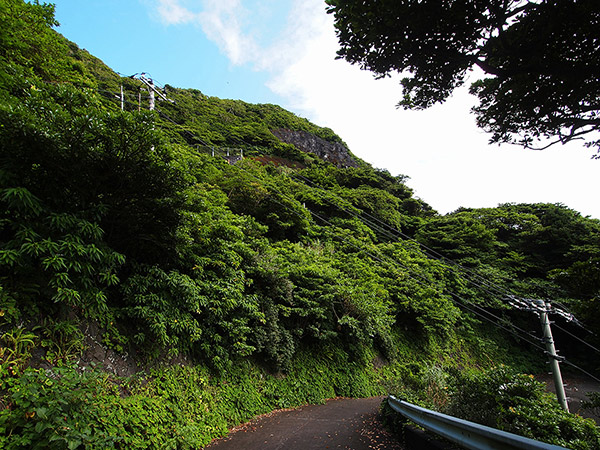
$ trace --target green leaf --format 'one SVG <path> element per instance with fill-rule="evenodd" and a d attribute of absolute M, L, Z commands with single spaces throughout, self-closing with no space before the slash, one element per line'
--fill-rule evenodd
<path fill-rule="evenodd" d="M 13 209 L 22 213 L 28 213 L 36 216 L 40 214 L 42 210 L 41 202 L 40 199 L 35 196 L 27 189 L 23 187 L 15 187 L 13 188 L 6 188 L 0 191 L 0 199 L 8 204 L 9 208 Z"/>
<path fill-rule="evenodd" d="M 68 443 L 68 448 L 69 450 L 73 450 L 80 446 L 82 443 L 82 441 L 80 440 L 69 440 Z"/>
<path fill-rule="evenodd" d="M 0 250 L 0 264 L 3 265 L 11 267 L 14 266 L 17 261 L 19 257 L 19 252 L 15 250 Z"/>

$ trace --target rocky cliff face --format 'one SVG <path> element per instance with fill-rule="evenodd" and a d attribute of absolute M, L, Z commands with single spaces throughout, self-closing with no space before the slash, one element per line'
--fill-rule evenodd
<path fill-rule="evenodd" d="M 328 161 L 339 167 L 358 167 L 357 163 L 345 146 L 339 143 L 332 143 L 305 131 L 295 131 L 284 129 L 276 129 L 271 131 L 280 141 L 293 145 L 301 151 L 314 154 L 326 161 Z"/>

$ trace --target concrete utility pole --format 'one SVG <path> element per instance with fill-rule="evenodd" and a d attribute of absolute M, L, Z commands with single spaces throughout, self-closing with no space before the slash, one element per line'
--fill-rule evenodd
<path fill-rule="evenodd" d="M 543 300 L 537 299 L 520 298 L 515 296 L 510 296 L 506 299 L 511 306 L 518 309 L 533 312 L 539 316 L 541 322 L 543 334 L 543 339 L 546 349 L 545 353 L 548 355 L 553 377 L 557 399 L 561 407 L 568 412 L 569 410 L 559 364 L 564 358 L 557 355 L 550 325 L 549 313 L 552 312 L 561 316 L 567 320 L 577 322 L 576 318 L 571 314 L 558 308 L 551 308 L 550 303 Z"/>
<path fill-rule="evenodd" d="M 535 302 L 539 313 L 543 331 L 545 345 L 552 371 L 556 394 L 559 403 L 565 411 L 569 412 L 569 409 L 565 393 L 559 362 L 560 357 L 556 353 L 554 342 L 550 325 L 551 323 L 548 316 L 548 312 L 550 311 L 550 304 L 542 300 L 536 300 Z"/>
<path fill-rule="evenodd" d="M 150 80 L 149 83 L 149 110 L 152 111 L 155 109 L 155 95 L 154 86 L 152 80 Z"/>
<path fill-rule="evenodd" d="M 155 94 L 158 94 L 159 97 L 166 101 L 171 101 L 169 102 L 174 103 L 174 101 L 168 99 L 161 91 L 157 90 L 152 79 L 146 76 L 146 73 L 141 73 L 140 75 L 136 74 L 131 76 L 131 78 L 136 78 L 143 82 L 147 86 L 149 94 L 149 110 L 151 111 L 155 110 Z M 141 91 L 140 89 L 139 99 L 140 98 L 139 102 L 141 105 Z M 152 146 L 150 150 L 154 151 L 154 146 Z"/>
<path fill-rule="evenodd" d="M 124 109 L 124 93 L 123 86 L 121 83 L 120 90 L 120 95 L 121 107 L 121 111 L 125 110 Z"/>
<path fill-rule="evenodd" d="M 155 94 L 156 94 L 165 101 L 169 101 L 165 95 L 161 91 L 157 90 L 152 79 L 148 77 L 143 73 L 138 76 L 137 74 L 132 77 L 138 78 L 141 81 L 147 86 L 149 93 L 149 108 L 152 112 L 155 108 Z"/>

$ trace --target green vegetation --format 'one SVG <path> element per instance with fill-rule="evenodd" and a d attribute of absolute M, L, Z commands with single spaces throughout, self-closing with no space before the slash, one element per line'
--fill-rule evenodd
<path fill-rule="evenodd" d="M 275 138 L 272 128 L 307 131 L 331 142 L 343 142 L 331 130 L 320 128 L 276 106 L 210 98 L 195 90 L 166 88 L 174 103 L 159 103 L 156 112 L 138 111 L 139 81 L 118 76 L 102 63 L 55 33 L 52 6 L 8 0 L 0 4 L 0 304 L 0 444 L 5 448 L 197 448 L 255 414 L 338 396 L 368 396 L 412 388 L 419 399 L 443 398 L 435 383 L 454 371 L 510 361 L 522 370 L 536 371 L 543 359 L 522 340 L 493 329 L 469 312 L 476 305 L 507 323 L 518 319 L 500 298 L 470 282 L 467 273 L 446 261 L 429 257 L 413 238 L 517 295 L 548 297 L 566 302 L 593 328 L 600 289 L 598 266 L 599 223 L 561 205 L 507 205 L 440 216 L 404 185 L 405 176 L 393 176 L 358 160 L 355 168 L 336 167 Z M 87 365 L 86 353 L 101 345 L 118 355 L 134 355 L 138 374 L 127 378 Z M 233 164 L 209 153 L 226 148 L 243 148 L 246 158 Z M 114 95 L 123 84 L 128 101 L 123 112 Z"/>
<path fill-rule="evenodd" d="M 404 386 L 401 393 L 409 401 L 420 403 L 444 413 L 480 424 L 566 448 L 587 450 L 600 448 L 600 430 L 592 419 L 584 419 L 578 415 L 568 413 L 561 409 L 554 396 L 545 391 L 545 384 L 535 380 L 534 376 L 521 374 L 505 366 L 497 366 L 484 370 L 464 369 L 460 371 L 454 369 L 447 372 L 429 369 L 421 370 L 419 377 Z M 384 416 L 387 424 L 399 433 L 405 422 L 386 404 L 384 408 Z"/>
<path fill-rule="evenodd" d="M 600 433 L 591 419 L 584 420 L 579 416 L 567 413 L 560 408 L 553 395 L 544 392 L 544 384 L 537 381 L 531 376 L 516 373 L 505 367 L 497 367 L 481 373 L 473 373 L 465 372 L 457 374 L 454 380 L 454 394 L 448 408 L 450 414 L 527 437 L 574 449 L 591 449 L 600 447 Z"/>
<path fill-rule="evenodd" d="M 311 356 L 299 358 L 294 376 L 279 379 L 261 371 L 251 364 L 244 364 L 219 377 L 213 377 L 206 368 L 172 366 L 128 379 L 117 379 L 97 370 L 76 371 L 71 367 L 54 368 L 50 370 L 28 369 L 18 378 L 12 379 L 6 392 L 11 403 L 4 404 L 0 414 L 0 445 L 6 449 L 73 449 L 78 448 L 101 449 L 111 448 L 124 449 L 184 449 L 199 448 L 227 432 L 228 428 L 274 409 L 293 407 L 308 403 L 316 403 L 337 395 L 373 395 L 381 392 L 370 381 L 374 374 L 349 362 L 341 352 L 332 351 L 328 359 L 317 359 Z"/>

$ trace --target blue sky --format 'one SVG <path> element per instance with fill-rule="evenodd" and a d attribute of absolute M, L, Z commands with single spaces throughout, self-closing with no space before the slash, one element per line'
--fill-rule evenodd
<path fill-rule="evenodd" d="M 276 103 L 282 100 L 266 87 L 267 74 L 233 63 L 213 42 L 207 39 L 198 23 L 171 23 L 161 18 L 156 3 L 133 0 L 59 0 L 55 2 L 56 16 L 61 24 L 58 30 L 65 36 L 101 59 L 114 70 L 126 75 L 145 72 L 155 77 L 157 82 L 185 88 L 194 87 L 210 95 L 227 98 L 240 98 L 252 103 Z M 286 14 L 279 6 L 278 13 Z M 263 38 L 271 38 L 271 32 Z"/>
<path fill-rule="evenodd" d="M 253 103 L 276 103 L 322 126 L 329 126 L 346 141 L 353 153 L 377 167 L 410 177 L 408 184 L 417 195 L 443 214 L 461 207 L 493 207 L 506 202 L 538 202 L 561 203 L 592 217 L 600 218 L 600 202 L 596 199 L 600 188 L 600 161 L 591 159 L 592 151 L 577 143 L 537 152 L 506 145 L 487 145 L 488 136 L 476 127 L 469 109 L 475 103 L 464 89 L 457 91 L 449 101 L 425 111 L 405 111 L 394 108 L 401 95 L 397 77 L 375 81 L 372 75 L 335 58 L 337 45 L 331 16 L 326 14 L 324 0 L 55 0 L 56 16 L 61 24 L 58 31 L 108 64 L 112 69 L 125 75 L 141 72 L 149 73 L 158 84 L 197 89 L 208 95 L 242 100 Z"/>

